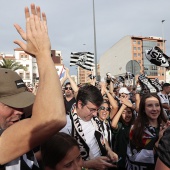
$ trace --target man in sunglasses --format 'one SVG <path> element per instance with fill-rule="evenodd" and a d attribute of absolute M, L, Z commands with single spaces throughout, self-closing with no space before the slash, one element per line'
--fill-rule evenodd
<path fill-rule="evenodd" d="M 68 82 L 65 84 L 64 93 L 64 101 L 67 115 L 68 114 L 69 114 L 72 107 L 72 106 L 76 101 L 74 94 L 74 92 L 71 86 L 70 82 Z"/>
<path fill-rule="evenodd" d="M 67 68 L 65 68 L 65 75 L 63 79 L 61 80 L 61 84 L 62 86 L 67 79 L 70 81 L 66 83 L 64 89 L 64 102 L 65 104 L 66 114 L 70 114 L 70 109 L 71 111 L 72 105 L 76 102 L 76 98 L 75 100 L 78 90 L 78 88 L 76 84 L 71 77 L 69 73 L 69 69 Z"/>
<path fill-rule="evenodd" d="M 117 154 L 113 153 L 107 141 L 104 137 L 104 133 L 102 129 L 100 121 L 97 116 L 97 112 L 99 108 L 103 102 L 103 98 L 101 93 L 99 89 L 96 87 L 92 85 L 85 85 L 79 89 L 76 100 L 76 102 L 73 106 L 69 115 L 67 115 L 67 123 L 66 125 L 61 131 L 69 134 L 75 138 L 78 142 L 83 160 L 84 160 L 84 164 L 83 166 L 84 168 L 95 169 L 105 169 L 110 167 L 114 167 L 113 162 L 117 161 Z"/>

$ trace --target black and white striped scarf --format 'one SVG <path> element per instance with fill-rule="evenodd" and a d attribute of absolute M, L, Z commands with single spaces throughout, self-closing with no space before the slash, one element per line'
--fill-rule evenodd
<path fill-rule="evenodd" d="M 70 116 L 72 124 L 72 130 L 71 134 L 77 141 L 79 145 L 82 158 L 85 160 L 89 160 L 89 148 L 85 141 L 86 141 L 85 138 L 82 128 L 82 126 L 79 119 L 80 119 L 76 112 L 75 111 L 76 104 L 74 104 L 72 108 L 72 110 Z M 103 132 L 100 121 L 97 117 L 93 117 L 91 120 L 93 125 L 94 125 L 95 129 L 95 133 L 94 135 L 96 139 L 98 145 L 100 149 L 101 155 L 102 156 L 106 156 L 107 154 L 107 152 L 105 148 L 104 137 Z"/>

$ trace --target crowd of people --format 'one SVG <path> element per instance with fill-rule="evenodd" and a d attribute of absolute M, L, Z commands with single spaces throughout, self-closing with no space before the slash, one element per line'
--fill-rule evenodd
<path fill-rule="evenodd" d="M 51 47 L 48 33 L 46 16 L 45 13 L 41 13 L 40 7 L 31 4 L 31 12 L 28 7 L 25 8 L 26 26 L 26 33 L 20 26 L 16 24 L 14 26 L 25 42 L 18 40 L 13 41 L 17 44 L 27 53 L 36 58 L 39 72 L 39 83 L 36 91 L 30 92 L 23 81 L 17 73 L 8 69 L 0 68 L 0 170 L 36 170 L 40 169 L 49 170 L 88 170 L 92 169 L 97 170 L 112 170 L 166 170 L 170 169 L 170 142 L 169 144 L 170 128 L 169 114 L 170 106 L 169 100 L 170 86 L 169 82 L 161 85 L 161 89 L 152 94 L 150 88 L 153 88 L 152 82 L 148 81 L 144 76 L 139 78 L 136 86 L 119 84 L 115 77 L 107 72 L 105 81 L 100 82 L 96 82 L 94 77 L 89 83 L 79 86 L 72 80 L 68 68 L 65 68 L 65 74 L 64 78 L 60 80 L 55 69 L 54 64 L 51 58 Z"/>

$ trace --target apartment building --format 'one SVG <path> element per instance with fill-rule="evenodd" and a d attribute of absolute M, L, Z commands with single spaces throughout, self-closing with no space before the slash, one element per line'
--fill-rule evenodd
<path fill-rule="evenodd" d="M 111 74 L 115 76 L 120 75 L 122 75 L 126 73 L 126 67 L 127 63 L 131 60 L 135 60 L 139 63 L 140 67 L 140 73 L 144 73 L 145 74 L 150 78 L 157 78 L 161 81 L 165 81 L 166 79 L 166 72 L 165 68 L 159 67 L 152 64 L 151 64 L 145 56 L 145 50 L 157 46 L 163 50 L 163 47 L 165 52 L 165 41 L 160 37 L 156 37 L 152 36 L 148 37 L 128 36 L 126 36 L 121 39 L 103 54 L 100 58 L 99 64 L 100 66 L 100 74 L 101 78 L 105 77 L 105 76 L 107 72 L 111 72 Z"/>
<path fill-rule="evenodd" d="M 37 59 L 30 56 L 30 55 L 26 53 L 20 48 L 16 48 L 15 50 L 14 48 L 14 55 L 10 54 L 1 54 L 0 59 L 1 62 L 2 60 L 2 58 L 14 60 L 27 68 L 27 71 L 25 71 L 21 69 L 17 70 L 16 72 L 20 75 L 23 80 L 27 85 L 32 84 L 39 80 L 38 68 L 36 60 Z M 51 56 L 55 65 L 56 69 L 57 70 L 55 71 L 60 73 L 63 67 L 62 60 L 61 51 L 51 50 Z M 45 65 L 45 62 L 44 63 Z"/>
<path fill-rule="evenodd" d="M 90 78 L 88 77 L 91 73 L 92 75 L 92 72 L 88 70 L 86 70 L 78 66 L 77 68 L 78 80 L 78 84 L 81 83 L 81 84 L 85 83 L 90 82 Z"/>
<path fill-rule="evenodd" d="M 94 77 L 95 73 L 95 67 L 91 70 L 93 71 L 86 70 L 78 66 L 77 67 L 77 78 L 78 80 L 77 81 L 79 85 L 81 83 L 82 84 L 91 82 L 91 80 L 89 76 L 91 73 Z M 100 72 L 99 65 L 97 63 L 97 69 L 98 81 L 100 78 L 99 79 Z"/>

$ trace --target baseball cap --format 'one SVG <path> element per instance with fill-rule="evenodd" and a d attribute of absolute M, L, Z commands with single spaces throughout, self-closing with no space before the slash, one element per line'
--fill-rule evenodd
<path fill-rule="evenodd" d="M 106 76 L 110 76 L 111 78 L 111 73 L 109 71 L 107 74 L 106 72 Z"/>
<path fill-rule="evenodd" d="M 30 92 L 27 91 L 27 88 L 25 84 L 19 75 L 15 72 L 9 69 L 1 68 L 0 69 L 0 102 L 8 106 L 16 108 L 24 108 L 29 106 L 33 104 L 35 96 Z"/>
<path fill-rule="evenodd" d="M 128 94 L 130 93 L 127 89 L 126 87 L 121 87 L 119 91 L 119 94 L 123 93 Z"/>

